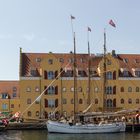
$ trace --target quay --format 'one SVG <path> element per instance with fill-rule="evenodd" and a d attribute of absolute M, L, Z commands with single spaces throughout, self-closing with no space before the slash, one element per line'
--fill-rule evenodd
<path fill-rule="evenodd" d="M 9 124 L 6 129 L 7 130 L 46 130 L 44 129 L 48 130 L 47 129 L 45 122 L 24 122 L 20 123 L 9 123 Z M 126 123 L 126 132 L 140 132 L 140 124 L 132 124 L 128 123 L 127 125 Z"/>
<path fill-rule="evenodd" d="M 6 130 L 40 130 L 47 129 L 45 122 L 26 122 L 18 123 L 14 122 L 16 123 L 9 123 L 9 124 L 6 128 Z"/>

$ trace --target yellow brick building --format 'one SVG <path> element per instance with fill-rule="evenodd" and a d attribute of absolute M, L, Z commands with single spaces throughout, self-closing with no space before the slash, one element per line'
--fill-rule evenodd
<path fill-rule="evenodd" d="M 48 53 L 23 53 L 21 49 L 20 56 L 20 104 L 21 104 L 20 108 L 24 118 L 37 118 L 35 119 L 44 118 L 48 118 L 50 112 L 54 112 L 57 114 L 65 114 L 68 116 L 72 115 L 74 110 L 74 97 L 73 58 L 73 53 L 66 54 Z M 138 108 L 140 104 L 140 68 L 140 55 L 136 55 L 128 54 L 130 55 L 122 54 L 116 54 L 113 50 L 113 54 L 106 54 L 106 69 L 105 74 L 106 78 L 105 87 L 104 89 L 104 70 L 103 68 L 104 64 L 104 60 L 102 55 L 91 55 L 90 58 L 91 62 L 90 73 L 90 94 L 89 96 L 88 71 L 88 62 L 89 58 L 88 54 L 76 54 L 77 62 L 77 70 L 76 68 L 77 76 L 77 103 L 76 101 L 77 108 L 77 112 L 81 112 L 86 109 L 89 105 L 88 99 L 90 98 L 90 103 L 94 104 L 90 107 L 90 111 L 100 111 L 104 109 L 104 106 L 107 110 L 114 111 L 125 109 L 130 109 Z M 41 98 L 38 97 L 41 95 Z"/>
<path fill-rule="evenodd" d="M 0 81 L 0 112 L 2 112 L 6 114 L 10 114 L 8 113 L 14 114 L 18 111 L 20 111 L 20 102 L 19 87 L 19 81 Z"/>

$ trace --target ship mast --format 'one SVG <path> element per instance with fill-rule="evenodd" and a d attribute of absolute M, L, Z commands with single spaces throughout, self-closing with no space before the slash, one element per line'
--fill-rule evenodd
<path fill-rule="evenodd" d="M 89 38 L 89 30 L 91 33 L 91 29 L 88 27 L 87 35 L 88 43 L 88 105 L 90 105 L 91 101 L 90 93 L 91 91 L 90 86 L 91 88 L 91 76 L 90 78 L 91 74 L 91 67 L 90 69 L 91 65 L 90 53 L 90 49 Z"/>
<path fill-rule="evenodd" d="M 74 75 L 74 122 L 76 119 L 76 114 L 78 110 L 76 109 L 78 108 L 77 104 L 78 106 L 77 101 L 77 76 L 76 72 L 77 68 L 76 55 L 76 48 L 75 35 L 75 31 L 73 35 L 74 43 L 74 70 L 73 68 L 74 72 L 73 75 L 74 73 L 73 77 Z"/>
<path fill-rule="evenodd" d="M 106 98 L 106 32 L 104 28 L 104 48 L 103 61 L 103 112 L 106 111 L 107 107 Z"/>

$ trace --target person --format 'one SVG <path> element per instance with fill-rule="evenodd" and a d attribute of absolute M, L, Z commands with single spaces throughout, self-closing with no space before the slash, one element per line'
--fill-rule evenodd
<path fill-rule="evenodd" d="M 136 117 L 136 123 L 139 124 L 139 116 L 140 116 L 138 112 L 135 117 Z"/>

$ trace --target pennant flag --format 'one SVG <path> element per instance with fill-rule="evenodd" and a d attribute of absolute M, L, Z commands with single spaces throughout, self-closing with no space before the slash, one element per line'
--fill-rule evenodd
<path fill-rule="evenodd" d="M 90 31 L 91 33 L 91 28 L 89 27 L 88 26 L 88 31 Z"/>
<path fill-rule="evenodd" d="M 75 17 L 71 15 L 71 19 L 75 19 Z"/>
<path fill-rule="evenodd" d="M 110 20 L 109 23 L 111 26 L 116 27 L 115 23 L 112 21 L 114 20 Z"/>

